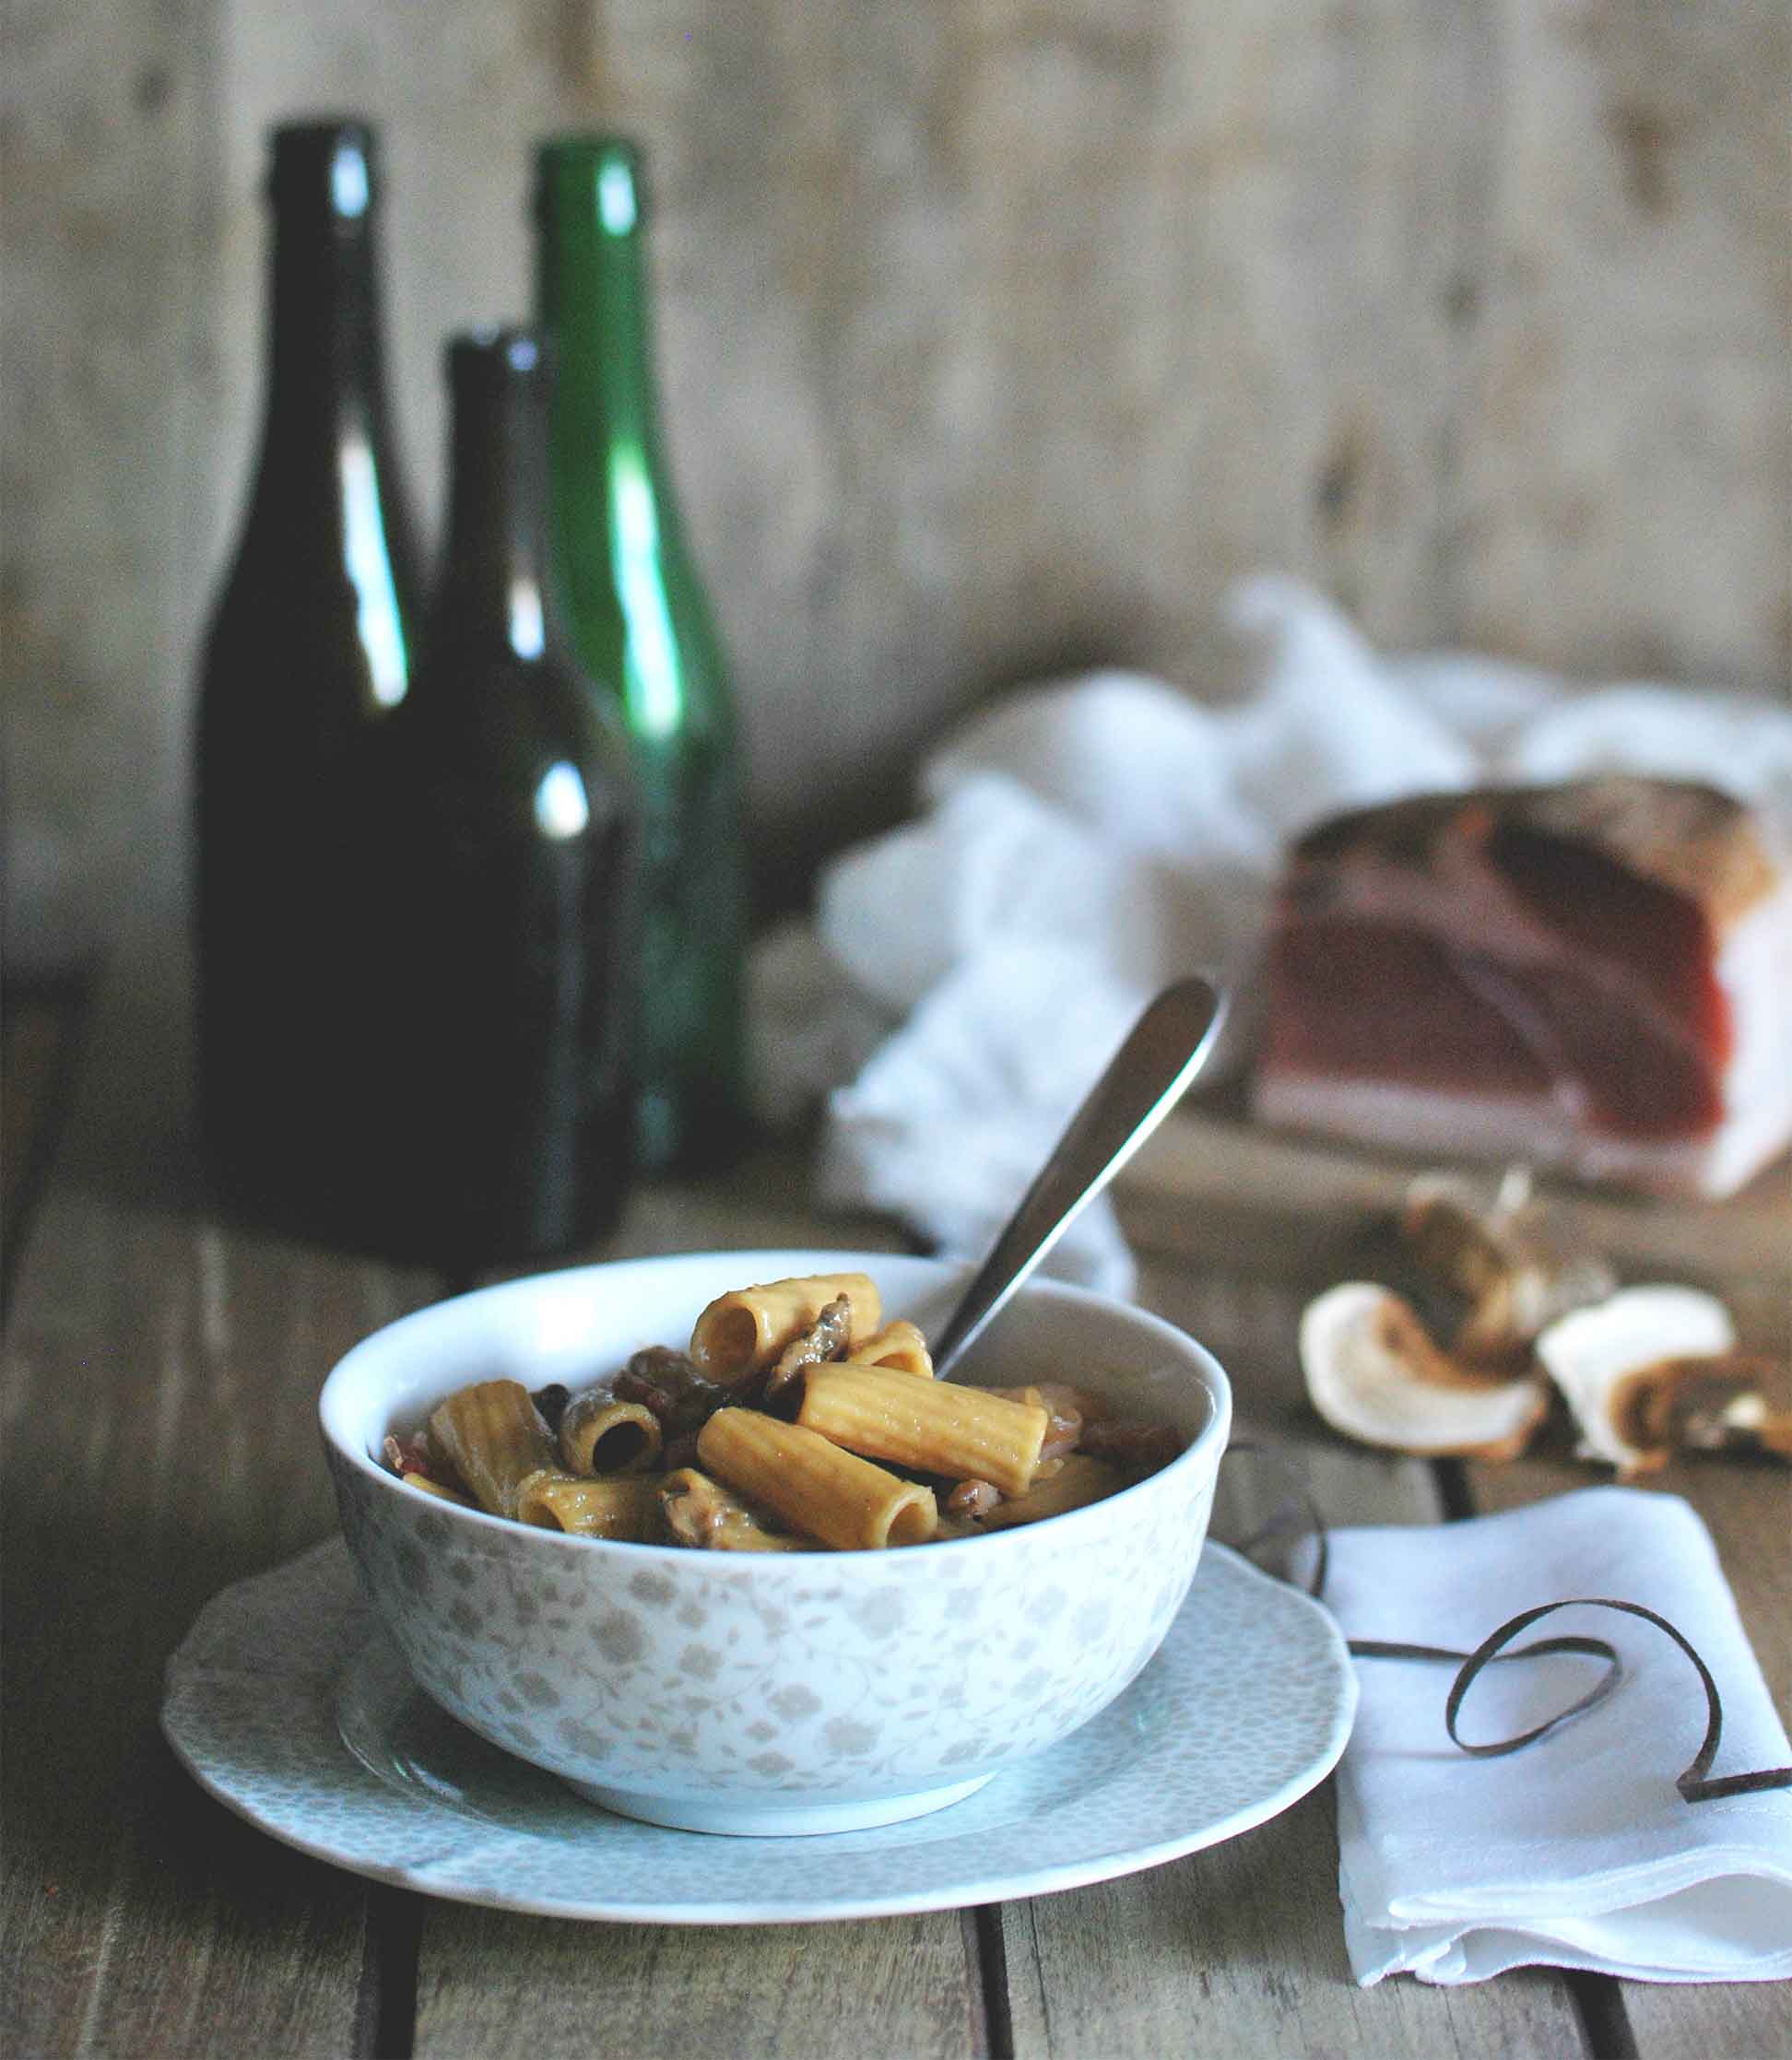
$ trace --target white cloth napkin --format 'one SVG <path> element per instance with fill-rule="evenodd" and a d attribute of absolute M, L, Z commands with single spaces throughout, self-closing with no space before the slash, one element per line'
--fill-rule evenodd
<path fill-rule="evenodd" d="M 821 1182 L 827 1198 L 898 1212 L 949 1251 L 976 1254 L 991 1240 L 1139 1008 L 1168 981 L 1196 970 L 1235 974 L 1256 945 L 1286 840 L 1328 813 L 1415 791 L 1622 768 L 1712 778 L 1792 830 L 1792 709 L 1708 692 L 1635 685 L 1577 692 L 1540 673 L 1467 654 L 1383 658 L 1319 594 L 1272 575 L 1239 585 L 1225 611 L 1240 653 L 1235 679 L 1204 683 L 1211 706 L 1158 679 L 1110 670 L 1013 693 L 968 720 L 925 765 L 916 818 L 842 855 L 822 874 L 813 919 L 774 932 L 755 957 L 750 1013 L 761 1113 L 777 1123 L 820 1101 L 825 1109 Z M 1110 1213 L 1101 1204 L 1084 1214 L 1059 1249 L 1055 1269 L 1123 1294 L 1132 1288 L 1131 1264 Z"/>
<path fill-rule="evenodd" d="M 1360 1983 L 1406 1970 L 1436 1984 L 1478 1981 L 1517 1964 L 1546 1963 L 1659 1981 L 1757 1980 L 1792 1976 L 1792 1791 L 1779 1790 L 1687 1804 L 1674 1786 L 1705 1734 L 1706 1700 L 1687 1657 L 1656 1628 L 1613 1610 L 1562 1610 L 1542 1620 L 1515 1642 L 1574 1631 L 1606 1639 L 1621 1653 L 1626 1677 L 1604 1703 L 1513 1755 L 1481 1760 L 1458 1752 L 1444 1730 L 1450 1666 L 1362 1658 L 1358 1718 L 1337 1780 L 1341 1888 L 1348 1949 Z M 1513 1512 L 1428 1529 L 1362 1528 L 1332 1533 L 1326 1595 L 1347 1636 L 1470 1650 L 1522 1609 L 1570 1597 L 1602 1596 L 1643 1604 L 1670 1620 L 1705 1659 L 1723 1698 L 1723 1734 L 1714 1775 L 1787 1765 L 1791 1754 L 1705 1526 L 1683 1500 L 1653 1491 L 1603 1485 Z M 1561 1658 L 1489 1666 L 1468 1692 L 1457 1727 L 1471 1741 L 1510 1737 L 1572 1702 L 1597 1678 L 1597 1660 Z"/>

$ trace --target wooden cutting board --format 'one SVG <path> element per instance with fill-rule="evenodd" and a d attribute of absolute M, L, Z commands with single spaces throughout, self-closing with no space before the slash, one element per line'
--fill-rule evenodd
<path fill-rule="evenodd" d="M 1115 1183 L 1121 1224 L 1138 1250 L 1268 1277 L 1341 1279 L 1375 1220 L 1396 1207 L 1415 1172 L 1442 1170 L 1437 1162 L 1265 1129 L 1233 1105 L 1188 1103 L 1165 1122 Z M 1729 1299 L 1744 1334 L 1782 1348 L 1792 1328 L 1792 1160 L 1782 1159 L 1736 1196 L 1712 1202 L 1666 1202 L 1539 1179 L 1537 1191 L 1555 1204 L 1589 1247 L 1604 1254 L 1626 1279 L 1674 1279 L 1707 1285 Z M 1459 1170 L 1491 1179 L 1489 1168 L 1464 1166 Z"/>

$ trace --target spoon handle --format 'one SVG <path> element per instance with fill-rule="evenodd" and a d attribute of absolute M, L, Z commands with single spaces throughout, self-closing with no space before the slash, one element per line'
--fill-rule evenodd
<path fill-rule="evenodd" d="M 1166 988 L 1147 1006 L 1065 1132 L 972 1281 L 937 1341 L 934 1354 L 935 1371 L 943 1378 L 1085 1207 L 1102 1191 L 1157 1126 L 1208 1060 L 1217 1042 L 1225 1012 L 1224 1000 L 1206 980 L 1191 977 Z"/>

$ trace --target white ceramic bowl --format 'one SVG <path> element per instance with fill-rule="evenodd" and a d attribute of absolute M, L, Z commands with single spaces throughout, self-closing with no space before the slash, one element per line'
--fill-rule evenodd
<path fill-rule="evenodd" d="M 561 1776 L 594 1802 L 648 1821 L 737 1834 L 831 1831 L 894 1821 L 959 1800 L 1005 1765 L 1044 1750 L 1106 1706 L 1150 1659 L 1186 1595 L 1205 1536 L 1232 1411 L 1227 1379 L 1209 1354 L 1169 1324 L 1127 1305 L 1053 1282 L 1029 1284 L 972 1353 L 965 1377 L 998 1386 L 1055 1378 L 1091 1387 L 1133 1417 L 1174 1423 L 1191 1442 L 1173 1465 L 1104 1501 L 1044 1523 L 972 1539 L 879 1552 L 749 1555 L 586 1540 L 500 1520 L 406 1489 L 377 1463 L 384 1433 L 414 1427 L 454 1387 L 489 1377 L 576 1387 L 613 1370 L 643 1344 L 683 1344 L 701 1308 L 727 1289 L 792 1275 L 863 1269 L 879 1283 L 887 1316 L 908 1315 L 936 1336 L 968 1274 L 954 1264 L 875 1253 L 742 1252 L 625 1262 L 537 1276 L 445 1301 L 392 1324 L 355 1347 L 328 1377 L 320 1402 L 325 1449 L 348 1542 L 365 1590 L 423 1689 L 454 1716 L 503 1748 Z"/>

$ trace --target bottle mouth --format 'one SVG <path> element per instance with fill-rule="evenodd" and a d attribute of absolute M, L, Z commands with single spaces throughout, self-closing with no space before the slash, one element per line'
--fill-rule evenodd
<path fill-rule="evenodd" d="M 270 132 L 267 191 L 279 203 L 290 200 L 313 208 L 336 225 L 353 228 L 370 214 L 377 197 L 378 160 L 377 131 L 365 118 L 349 116 L 281 124 Z"/>
<path fill-rule="evenodd" d="M 457 384 L 471 381 L 485 385 L 539 383 L 548 375 L 550 351 L 539 332 L 521 324 L 489 324 L 471 326 L 450 335 L 443 352 L 449 379 Z"/>
<path fill-rule="evenodd" d="M 623 237 L 634 230 L 647 211 L 645 153 L 640 143 L 630 136 L 606 134 L 568 134 L 548 138 L 536 147 L 535 210 L 538 221 L 570 203 L 583 209 L 588 205 L 601 231 Z"/>

